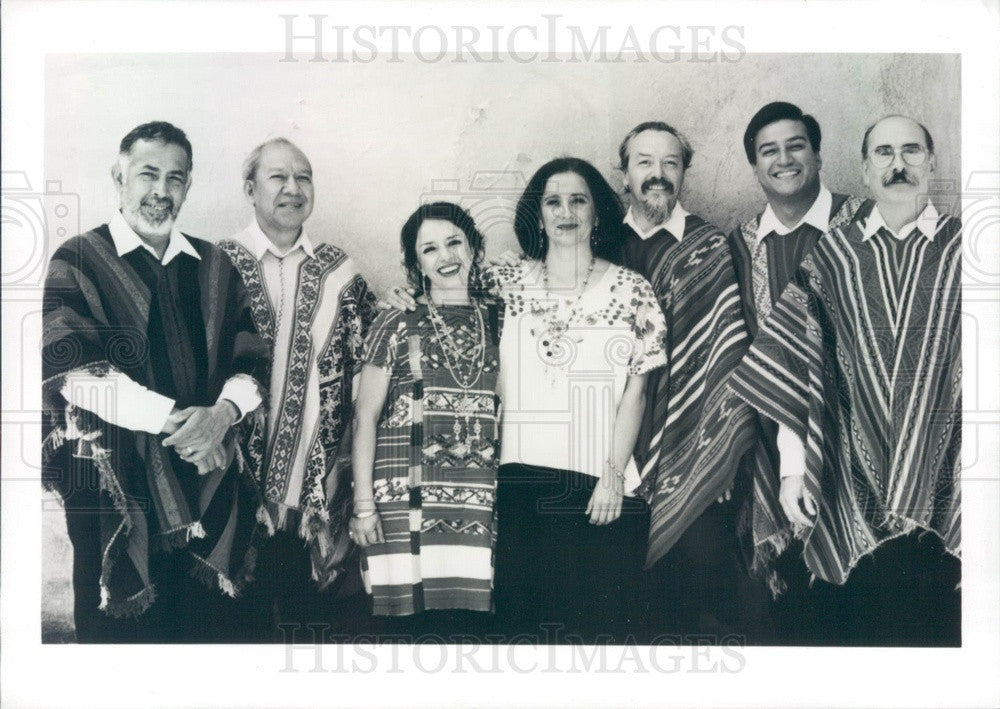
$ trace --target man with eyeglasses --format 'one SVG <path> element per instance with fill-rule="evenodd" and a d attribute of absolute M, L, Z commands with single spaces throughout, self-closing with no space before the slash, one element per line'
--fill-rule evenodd
<path fill-rule="evenodd" d="M 934 144 L 925 126 L 908 117 L 891 115 L 870 126 L 862 141 L 863 178 L 875 199 L 862 205 L 851 223 L 822 236 L 779 299 L 730 383 L 735 391 L 767 417 L 793 432 L 798 446 L 780 459 L 782 477 L 801 477 L 807 516 L 774 526 L 770 536 L 780 543 L 795 535 L 804 541 L 803 560 L 816 579 L 813 590 L 825 612 L 830 643 L 898 645 L 960 645 L 960 511 L 961 359 L 960 292 L 961 226 L 959 220 L 938 212 L 928 198 L 928 182 L 935 169 Z"/>

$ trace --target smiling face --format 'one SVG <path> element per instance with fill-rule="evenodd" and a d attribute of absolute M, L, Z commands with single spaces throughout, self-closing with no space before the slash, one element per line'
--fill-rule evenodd
<path fill-rule="evenodd" d="M 917 122 L 901 116 L 893 116 L 882 120 L 873 127 L 867 138 L 867 156 L 863 164 L 863 179 L 878 203 L 908 203 L 918 207 L 928 193 L 929 179 L 935 168 L 934 155 L 930 153 L 923 130 Z M 908 165 L 903 158 L 904 152 L 918 155 L 923 153 L 923 162 L 919 165 Z M 877 167 L 872 160 L 881 154 L 887 157 L 892 154 L 891 161 L 884 167 Z"/>
<path fill-rule="evenodd" d="M 546 182 L 541 199 L 541 226 L 547 234 L 550 245 L 572 246 L 581 243 L 588 244 L 596 222 L 596 216 L 593 198 L 585 178 L 573 172 L 556 173 Z"/>
<path fill-rule="evenodd" d="M 440 219 L 427 219 L 421 225 L 417 233 L 416 246 L 417 261 L 422 275 L 430 280 L 432 292 L 436 295 L 447 293 L 454 295 L 461 295 L 467 292 L 468 282 L 473 256 L 468 240 L 462 229 L 449 221 Z"/>
<path fill-rule="evenodd" d="M 313 209 L 313 186 L 311 166 L 304 154 L 293 146 L 280 143 L 264 146 L 255 174 L 252 179 L 246 181 L 244 187 L 246 196 L 254 207 L 257 221 L 262 230 L 270 237 L 277 235 L 297 237 L 303 224 Z"/>
<path fill-rule="evenodd" d="M 819 172 L 822 164 L 819 153 L 812 149 L 804 123 L 796 120 L 784 119 L 767 125 L 758 131 L 755 142 L 756 149 L 754 171 L 760 185 L 768 199 L 786 200 L 799 196 L 812 198 L 819 189 Z"/>
<path fill-rule="evenodd" d="M 628 159 L 625 174 L 626 185 L 629 193 L 631 205 L 640 210 L 647 220 L 654 225 L 666 221 L 672 211 L 682 187 L 685 171 L 681 141 L 671 133 L 658 130 L 646 130 L 635 136 L 627 146 Z"/>
<path fill-rule="evenodd" d="M 185 198 L 191 181 L 187 154 L 180 146 L 156 140 L 150 141 L 139 139 L 132 147 L 128 155 L 121 156 L 111 171 L 118 189 L 121 213 L 131 228 L 142 238 L 156 244 L 161 243 L 168 237 Z"/>

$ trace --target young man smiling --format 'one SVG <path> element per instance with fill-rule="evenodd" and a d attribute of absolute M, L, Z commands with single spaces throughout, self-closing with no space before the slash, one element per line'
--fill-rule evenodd
<path fill-rule="evenodd" d="M 763 211 L 739 225 L 729 236 L 747 325 L 751 337 L 755 337 L 793 275 L 820 238 L 834 228 L 848 224 L 863 200 L 830 192 L 821 181 L 821 129 L 815 118 L 789 102 L 773 102 L 762 107 L 749 121 L 743 137 L 744 151 L 767 201 Z M 798 478 L 782 479 L 779 494 L 778 458 L 796 454 L 797 449 L 789 431 L 779 429 L 771 420 L 761 419 L 759 437 L 752 459 L 745 461 L 753 470 L 754 487 L 760 499 L 778 499 L 782 508 L 769 511 L 801 522 L 804 512 L 812 508 L 812 500 L 805 497 Z M 771 574 L 771 589 L 784 595 L 772 606 L 777 641 L 807 641 L 817 633 L 809 606 L 808 579 L 794 548 L 780 560 L 781 577 Z M 755 534 L 755 547 L 764 543 L 759 534 Z"/>

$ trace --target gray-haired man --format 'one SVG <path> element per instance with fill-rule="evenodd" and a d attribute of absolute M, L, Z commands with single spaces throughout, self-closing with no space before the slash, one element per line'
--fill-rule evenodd
<path fill-rule="evenodd" d="M 354 379 L 360 370 L 362 344 L 371 318 L 374 299 L 352 260 L 339 247 L 311 240 L 304 225 L 314 206 L 313 170 L 307 156 L 288 139 L 274 138 L 256 147 L 244 162 L 244 194 L 254 210 L 254 218 L 245 230 L 220 243 L 240 271 L 250 296 L 255 322 L 273 352 L 262 482 L 264 504 L 260 516 L 275 534 L 263 548 L 257 571 L 258 593 L 266 614 L 276 613 L 278 623 L 320 623 L 347 609 L 361 615 L 364 600 L 358 574 L 349 570 L 357 565 L 346 527 L 351 496 L 349 479 L 342 461 L 349 459 L 349 425 Z"/>

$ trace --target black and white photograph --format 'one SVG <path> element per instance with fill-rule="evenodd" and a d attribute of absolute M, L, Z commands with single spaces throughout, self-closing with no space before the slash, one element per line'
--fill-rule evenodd
<path fill-rule="evenodd" d="M 446 3 L 295 3 L 13 3 L 4 9 L 3 192 L 3 687 L 11 706 L 357 706 L 608 706 L 995 705 L 1000 643 L 1000 378 L 1000 125 L 997 3 L 930 3 L 920 19 L 896 3 L 761 3 L 757 13 L 733 4 L 498 5 L 491 11 Z"/>

